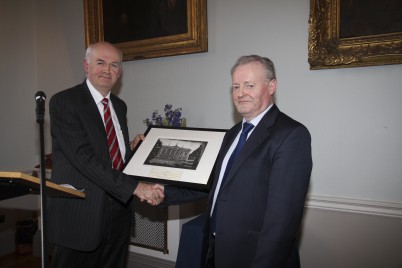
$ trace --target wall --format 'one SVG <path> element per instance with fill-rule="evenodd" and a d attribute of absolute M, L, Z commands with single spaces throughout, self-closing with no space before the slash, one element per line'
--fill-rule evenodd
<path fill-rule="evenodd" d="M 276 63 L 278 76 L 277 105 L 286 113 L 305 124 L 312 134 L 314 165 L 310 193 L 381 201 L 402 202 L 401 183 L 402 166 L 398 163 L 402 155 L 402 142 L 400 138 L 402 130 L 401 107 L 402 92 L 400 88 L 402 65 L 395 65 L 342 69 L 310 71 L 307 61 L 307 48 L 309 1 L 261 1 L 220 0 L 208 2 L 209 51 L 204 53 L 128 62 L 124 62 L 124 72 L 119 96 L 126 100 L 129 106 L 128 117 L 131 136 L 146 130 L 142 122 L 155 109 L 161 110 L 166 102 L 183 108 L 189 126 L 213 128 L 230 128 L 235 122 L 235 112 L 230 100 L 230 80 L 229 69 L 239 55 L 255 53 L 268 56 Z M 37 90 L 44 90 L 49 98 L 56 92 L 83 81 L 82 61 L 84 50 L 83 4 L 81 0 L 67 1 L 53 1 L 47 0 L 21 1 L 2 1 L 2 32 L 14 42 L 1 42 L 6 64 L 2 65 L 1 89 L 7 90 L 9 100 L 1 108 L 1 121 L 10 128 L 3 129 L 3 150 L 0 163 L 2 170 L 13 170 L 32 166 L 38 162 L 37 127 L 35 123 L 33 96 Z M 50 134 L 46 133 L 46 151 L 50 152 Z M 16 20 L 14 32 L 4 25 Z M 49 120 L 46 116 L 46 129 Z M 9 117 L 10 110 L 13 116 Z"/>
<path fill-rule="evenodd" d="M 35 34 L 35 23 L 34 0 L 18 1 L 9 1 L 0 1 L 0 28 L 1 38 L 0 47 L 2 62 L 0 65 L 0 88 L 3 95 L 0 110 L 0 121 L 2 125 L 1 136 L 1 144 L 2 152 L 0 155 L 0 170 L 13 170 L 20 169 L 26 165 L 31 165 L 36 162 L 34 157 L 37 153 L 36 144 L 37 137 L 35 125 L 34 98 L 36 79 L 35 57 L 36 53 L 34 40 Z"/>
<path fill-rule="evenodd" d="M 311 268 L 321 267 L 330 268 L 377 268 L 381 267 L 394 268 L 398 268 L 402 267 L 402 257 L 400 253 L 400 249 L 402 245 L 402 218 L 393 216 L 377 215 L 370 213 L 353 213 L 344 210 L 334 211 L 326 209 L 320 209 L 308 207 L 305 211 L 304 219 L 300 242 L 300 255 L 302 267 Z"/>
<path fill-rule="evenodd" d="M 400 138 L 402 129 L 402 108 L 400 104 L 402 93 L 400 89 L 402 65 L 329 70 L 309 71 L 307 49 L 309 1 L 257 1 L 257 0 L 208 1 L 209 47 L 208 53 L 132 62 L 128 62 L 124 65 L 125 71 L 121 95 L 130 105 L 130 129 L 132 133 L 145 131 L 142 121 L 155 109 L 162 109 L 165 103 L 171 103 L 175 106 L 183 107 L 189 126 L 216 128 L 230 128 L 234 123 L 234 109 L 230 100 L 230 68 L 239 55 L 255 53 L 268 56 L 276 63 L 278 78 L 277 105 L 286 113 L 305 124 L 311 132 L 314 164 L 310 193 L 375 200 L 402 202 L 402 183 L 401 179 L 402 167 L 399 163 L 402 155 L 402 142 Z"/>
<path fill-rule="evenodd" d="M 256 53 L 270 57 L 276 63 L 278 78 L 277 104 L 281 110 L 307 126 L 311 132 L 314 164 L 309 197 L 325 208 L 342 204 L 339 200 L 355 200 L 345 204 L 363 209 L 368 201 L 373 208 L 394 209 L 393 215 L 402 215 L 402 166 L 399 162 L 402 157 L 402 122 L 401 118 L 402 82 L 402 65 L 392 65 L 343 69 L 309 71 L 307 51 L 309 0 L 270 0 L 217 0 L 208 2 L 208 25 L 209 51 L 204 53 L 128 62 L 123 63 L 124 71 L 119 96 L 129 104 L 128 117 L 131 136 L 146 131 L 142 121 L 156 109 L 161 110 L 166 102 L 183 108 L 189 127 L 230 128 L 236 121 L 235 112 L 230 100 L 230 68 L 239 55 Z M 9 0 L 0 2 L 0 27 L 2 35 L 13 42 L 0 42 L 2 56 L 0 87 L 7 95 L 7 101 L 0 108 L 0 119 L 2 124 L 8 126 L 2 130 L 0 170 L 18 170 L 34 166 L 38 161 L 38 146 L 34 113 L 34 95 L 37 90 L 44 90 L 49 98 L 58 91 L 81 82 L 83 78 L 82 65 L 84 46 L 83 0 L 64 1 L 60 0 Z M 46 151 L 50 152 L 50 134 L 46 132 Z M 47 131 L 49 118 L 47 113 L 45 123 Z M 6 25 L 12 23 L 14 31 Z"/>

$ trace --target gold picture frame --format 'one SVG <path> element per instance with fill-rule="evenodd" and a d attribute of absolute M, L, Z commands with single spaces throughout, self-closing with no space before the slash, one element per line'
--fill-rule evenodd
<path fill-rule="evenodd" d="M 365 21 L 359 24 L 361 31 L 354 34 L 348 33 L 339 26 L 344 25 L 346 30 L 350 28 L 349 21 L 353 21 L 349 18 L 346 20 L 342 13 L 347 7 L 349 12 L 351 5 L 358 5 L 362 1 L 342 0 L 310 0 L 309 34 L 308 41 L 308 60 L 311 70 L 368 66 L 392 64 L 398 64 L 402 63 L 402 34 L 401 13 L 392 11 L 387 7 L 391 16 L 395 16 L 398 23 L 396 29 L 386 32 L 376 31 L 374 27 L 370 27 Z M 371 6 L 378 5 L 372 8 L 374 14 L 369 14 L 370 11 L 367 6 L 367 0 L 364 7 L 359 6 L 355 8 L 360 14 L 362 9 L 367 10 L 370 19 L 374 18 L 378 13 L 378 7 L 385 3 L 380 1 L 372 0 Z M 402 4 L 401 0 L 389 1 L 398 6 Z M 381 17 L 377 22 L 382 20 L 389 20 L 389 15 L 385 18 Z M 353 16 L 351 12 L 348 16 Z M 347 29 L 345 25 L 349 26 Z"/>
<path fill-rule="evenodd" d="M 207 0 L 185 0 L 185 9 L 184 22 L 186 29 L 178 34 L 171 34 L 153 37 L 137 38 L 134 40 L 127 40 L 115 42 L 105 39 L 105 27 L 110 27 L 104 23 L 104 9 L 110 12 L 115 12 L 114 9 L 103 7 L 104 4 L 113 5 L 117 5 L 117 2 L 102 0 L 84 0 L 85 34 L 85 39 L 86 45 L 100 41 L 108 41 L 114 44 L 122 50 L 123 56 L 123 61 L 136 60 L 178 55 L 204 52 L 208 51 L 207 11 Z M 171 7 L 172 3 L 175 5 L 183 2 L 183 0 L 164 0 L 165 4 Z M 149 4 L 151 1 L 130 1 L 130 4 L 137 3 L 144 5 Z M 150 15 L 145 13 L 148 11 L 144 9 L 144 18 L 149 19 Z M 120 27 L 116 27 L 111 30 L 120 30 Z M 128 12 L 139 10 L 131 8 Z M 140 22 L 136 24 L 148 25 Z M 117 20 L 108 20 L 113 23 Z M 126 13 L 124 18 L 127 19 Z"/>

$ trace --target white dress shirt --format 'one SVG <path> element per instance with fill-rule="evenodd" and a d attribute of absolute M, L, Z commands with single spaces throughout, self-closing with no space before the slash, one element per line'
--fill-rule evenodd
<path fill-rule="evenodd" d="M 228 161 L 236 146 L 238 142 L 243 129 L 240 130 L 229 149 L 222 163 L 222 166 L 216 188 L 214 194 L 213 202 L 210 216 L 212 216 L 213 211 L 215 207 L 216 200 L 221 186 L 223 176 L 225 172 Z M 271 105 L 256 117 L 247 123 L 250 123 L 254 125 L 254 127 L 248 134 L 247 139 L 248 139 L 261 120 L 262 118 L 268 111 L 273 105 L 272 103 Z M 247 121 L 243 117 L 242 124 Z"/>
<path fill-rule="evenodd" d="M 124 141 L 124 139 L 120 125 L 112 103 L 110 100 L 110 91 L 109 93 L 106 97 L 109 101 L 109 106 L 114 127 L 116 131 L 116 135 L 118 140 L 120 152 L 121 152 L 123 163 L 125 157 L 126 149 Z M 87 78 L 86 82 L 92 96 L 99 110 L 99 112 L 102 118 L 103 124 L 104 122 L 105 125 L 103 113 L 104 115 L 104 106 L 102 103 L 103 98 L 104 98 L 93 86 Z"/>

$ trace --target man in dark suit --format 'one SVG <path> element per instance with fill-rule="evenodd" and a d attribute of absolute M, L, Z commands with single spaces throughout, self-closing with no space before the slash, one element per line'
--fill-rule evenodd
<path fill-rule="evenodd" d="M 84 67 L 87 78 L 85 82 L 69 89 L 59 92 L 52 97 L 49 105 L 51 124 L 53 163 L 52 170 L 52 181 L 59 184 L 68 184 L 85 191 L 85 199 L 63 198 L 48 198 L 48 217 L 47 222 L 48 240 L 54 245 L 52 255 L 52 268 L 63 267 L 125 267 L 128 245 L 131 211 L 129 203 L 133 194 L 153 205 L 157 205 L 163 197 L 163 192 L 153 191 L 151 185 L 140 183 L 133 178 L 121 172 L 124 161 L 130 153 L 129 136 L 126 118 L 127 108 L 126 103 L 110 92 L 122 72 L 122 54 L 116 47 L 106 42 L 99 42 L 88 47 L 84 61 Z"/>
<path fill-rule="evenodd" d="M 209 215 L 205 230 L 207 234 L 207 247 L 206 266 L 219 268 L 300 267 L 296 238 L 301 221 L 312 168 L 311 145 L 311 137 L 306 127 L 281 112 L 274 103 L 274 96 L 277 86 L 274 64 L 268 58 L 252 55 L 240 57 L 232 69 L 232 99 L 237 110 L 243 117 L 242 121 L 229 130 L 225 136 L 217 161 L 214 178 L 209 196 Z M 192 191 L 164 186 L 165 205 L 176 204 L 195 199 L 203 195 Z M 242 149 L 235 149 L 242 137 L 249 136 Z M 233 151 L 239 151 L 235 159 L 230 161 Z M 242 135 L 246 127 L 242 125 L 247 122 L 248 134 Z"/>

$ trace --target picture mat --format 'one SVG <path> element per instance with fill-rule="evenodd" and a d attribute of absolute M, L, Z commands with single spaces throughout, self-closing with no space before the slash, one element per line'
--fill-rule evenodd
<path fill-rule="evenodd" d="M 193 184 L 205 187 L 208 183 L 210 177 L 226 131 L 222 130 L 183 129 L 152 127 L 147 134 L 145 139 L 138 148 L 124 169 L 124 173 L 131 175 L 140 177 L 146 180 L 150 179 L 153 181 L 162 179 L 164 183 L 178 185 L 183 183 L 188 184 Z M 144 164 L 157 142 L 162 139 L 166 139 L 195 142 L 207 142 L 199 162 L 195 170 L 189 169 L 162 166 L 150 165 Z"/>

